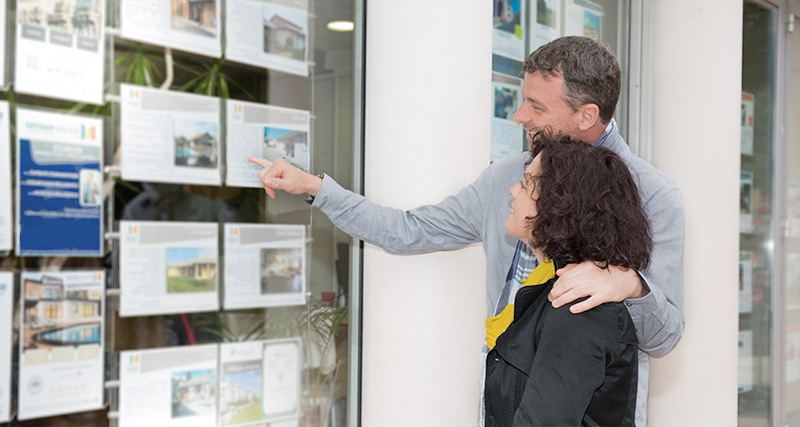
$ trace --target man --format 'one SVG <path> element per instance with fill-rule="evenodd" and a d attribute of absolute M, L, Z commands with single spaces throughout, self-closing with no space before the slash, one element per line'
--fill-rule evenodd
<path fill-rule="evenodd" d="M 618 131 L 612 116 L 620 95 L 621 71 L 613 54 L 605 45 L 583 37 L 563 37 L 540 47 L 525 60 L 522 90 L 524 100 L 514 116 L 515 121 L 523 125 L 530 139 L 536 131 L 546 129 L 612 149 L 625 161 L 636 181 L 650 223 L 654 244 L 650 267 L 641 272 L 613 267 L 603 271 L 591 262 L 567 266 L 557 272 L 560 277 L 550 294 L 553 306 L 558 307 L 585 296 L 590 298 L 570 308 L 573 313 L 582 312 L 605 302 L 624 301 L 634 322 L 639 343 L 639 380 L 636 417 L 637 425 L 645 425 L 648 381 L 648 356 L 663 357 L 678 343 L 683 331 L 682 288 L 684 220 L 683 201 L 679 190 L 663 173 L 632 153 Z M 487 290 L 488 316 L 493 316 L 511 302 L 521 282 L 536 266 L 535 258 L 527 247 L 505 233 L 504 226 L 511 198 L 507 190 L 522 178 L 529 153 L 522 153 L 493 163 L 470 185 L 439 203 L 405 211 L 377 206 L 342 188 L 330 176 L 318 177 L 299 170 L 282 161 L 272 163 L 257 159 L 249 159 L 263 166 L 260 176 L 267 193 L 274 198 L 276 188 L 294 194 L 306 193 L 313 197 L 313 204 L 325 213 L 337 227 L 354 237 L 379 246 L 392 253 L 407 254 L 457 248 L 481 241 L 487 256 Z"/>

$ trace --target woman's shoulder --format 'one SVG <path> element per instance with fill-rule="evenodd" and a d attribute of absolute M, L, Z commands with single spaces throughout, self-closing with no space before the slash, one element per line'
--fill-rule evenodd
<path fill-rule="evenodd" d="M 630 331 L 633 331 L 633 323 L 623 303 L 619 302 L 605 303 L 586 311 L 577 314 L 570 311 L 571 307 L 589 298 L 585 296 L 558 308 L 553 308 L 551 304 L 546 308 L 547 314 L 547 326 L 578 337 L 589 337 L 606 340 L 610 342 L 631 341 Z M 632 337 L 635 341 L 635 332 Z"/>

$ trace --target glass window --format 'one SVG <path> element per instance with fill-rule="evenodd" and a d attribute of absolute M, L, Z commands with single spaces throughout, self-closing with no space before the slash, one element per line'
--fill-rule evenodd
<path fill-rule="evenodd" d="M 739 287 L 740 294 L 739 315 L 739 424 L 743 426 L 772 426 L 772 365 L 774 356 L 771 335 L 773 326 L 772 279 L 775 237 L 773 229 L 773 165 L 775 117 L 776 53 L 777 7 L 765 2 L 744 1 L 741 125 L 740 238 Z"/>
<path fill-rule="evenodd" d="M 302 339 L 300 425 L 355 425 L 358 415 L 347 411 L 354 407 L 347 383 L 357 380 L 358 369 L 349 370 L 351 341 L 358 339 L 348 334 L 351 313 L 350 290 L 360 275 L 351 271 L 352 238 L 336 229 L 325 216 L 307 204 L 304 197 L 279 194 L 277 201 L 269 198 L 261 188 L 249 188 L 129 181 L 107 174 L 104 189 L 106 231 L 118 233 L 120 220 L 212 222 L 223 228 L 225 223 L 289 224 L 305 226 L 307 239 L 305 264 L 307 302 L 303 305 L 138 317 L 118 317 L 118 296 L 107 296 L 106 325 L 109 379 L 117 379 L 118 358 L 112 356 L 120 351 L 212 343 L 224 343 L 298 337 Z M 275 33 L 285 48 L 308 49 L 310 73 L 307 78 L 227 60 L 172 50 L 107 34 L 106 93 L 116 94 L 120 83 L 157 87 L 171 77 L 170 90 L 310 111 L 309 172 L 330 174 L 344 187 L 352 190 L 360 178 L 360 157 L 354 155 L 354 147 L 360 147 L 360 108 L 363 83 L 360 40 L 362 0 L 309 0 L 308 36 L 299 39 L 292 35 L 292 25 L 282 22 L 287 31 Z M 96 106 L 5 92 L 12 109 L 22 105 L 98 115 L 105 120 L 105 165 L 120 165 L 120 107 L 114 102 Z M 108 269 L 112 288 L 119 287 L 119 244 L 107 240 L 105 257 L 92 258 L 0 256 L 1 269 L 32 270 Z M 33 420 L 19 425 L 105 425 L 109 423 L 107 410 Z M 172 1 L 184 17 L 202 27 L 205 19 L 202 5 Z M 25 310 L 26 317 L 61 318 L 63 308 L 55 301 L 41 311 Z M 106 26 L 120 28 L 120 1 L 109 1 Z M 202 265 L 193 273 L 199 277 L 222 275 L 224 252 L 218 265 Z M 90 317 L 96 309 L 93 305 L 72 305 L 70 312 Z M 355 22 L 356 30 L 330 30 L 328 24 L 335 21 Z M 117 408 L 119 395 L 113 391 L 108 399 L 111 412 Z M 5 60 L 13 63 L 13 51 Z M 224 0 L 215 0 L 219 8 Z"/>

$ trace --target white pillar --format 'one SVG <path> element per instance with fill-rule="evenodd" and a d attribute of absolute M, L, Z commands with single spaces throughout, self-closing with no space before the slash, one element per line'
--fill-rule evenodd
<path fill-rule="evenodd" d="M 439 201 L 471 182 L 490 162 L 491 79 L 491 8 L 485 1 L 370 0 L 367 10 L 365 188 L 367 198 L 380 204 L 400 208 L 410 208 Z M 481 246 L 475 245 L 465 249 L 417 256 L 394 256 L 368 245 L 364 255 L 362 422 L 365 426 L 407 426 L 476 425 L 480 382 L 480 350 L 484 340 L 483 323 L 485 316 L 485 257 Z"/>
<path fill-rule="evenodd" d="M 740 105 L 743 2 L 731 0 L 654 0 L 653 89 L 653 124 L 652 153 L 653 163 L 674 179 L 682 190 L 686 209 L 686 230 L 684 276 L 684 312 L 686 319 L 685 333 L 679 346 L 665 358 L 652 361 L 649 407 L 649 426 L 731 426 L 737 424 L 738 250 L 740 135 Z"/>

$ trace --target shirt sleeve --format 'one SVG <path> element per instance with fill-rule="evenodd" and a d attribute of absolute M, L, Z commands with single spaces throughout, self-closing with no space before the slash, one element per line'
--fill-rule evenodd
<path fill-rule="evenodd" d="M 330 177 L 326 175 L 312 205 L 318 207 L 339 229 L 352 236 L 396 254 L 412 254 L 459 248 L 482 240 L 482 230 L 484 226 L 484 206 L 483 199 L 487 193 L 494 190 L 489 188 L 493 179 L 495 164 L 483 171 L 477 179 L 454 195 L 447 197 L 438 204 L 422 206 L 411 210 L 403 210 L 380 206 L 368 201 L 362 196 L 354 193 L 343 188 Z"/>
<path fill-rule="evenodd" d="M 649 202 L 646 208 L 650 221 L 654 245 L 649 268 L 639 273 L 643 283 L 649 290 L 649 294 L 641 298 L 624 300 L 635 326 L 640 349 L 652 357 L 661 357 L 667 354 L 678 344 L 685 326 L 685 319 L 682 313 L 683 287 L 684 206 L 680 191 L 673 187 L 663 195 Z"/>
<path fill-rule="evenodd" d="M 583 418 L 596 390 L 602 386 L 605 380 L 606 368 L 615 356 L 614 347 L 619 345 L 619 338 L 616 311 L 611 305 L 604 305 L 577 315 L 569 313 L 569 304 L 557 309 L 548 306 L 549 313 L 542 330 L 530 373 L 520 404 L 514 416 L 514 425 L 522 426 L 535 425 L 582 425 Z"/>

